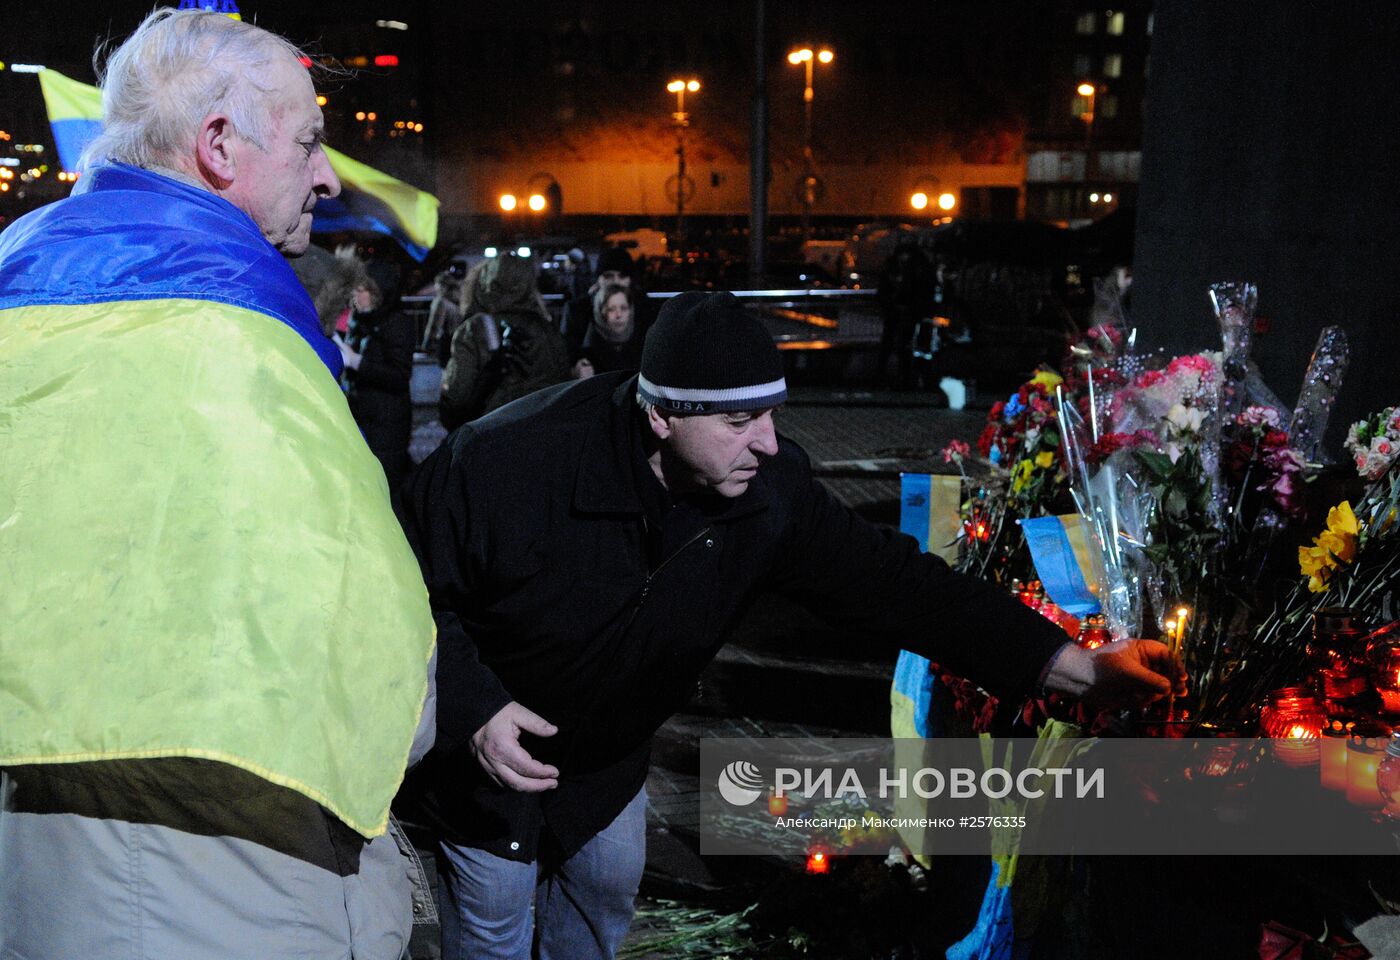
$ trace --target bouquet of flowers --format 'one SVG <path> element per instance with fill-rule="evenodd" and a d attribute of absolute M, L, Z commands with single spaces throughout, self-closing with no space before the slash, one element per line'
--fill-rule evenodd
<path fill-rule="evenodd" d="M 1005 400 L 993 404 L 984 428 L 976 443 L 976 456 L 968 443 L 955 439 L 941 451 L 945 462 L 957 465 L 969 494 L 961 506 L 962 531 L 958 568 L 1003 584 L 1030 575 L 1031 565 L 1014 518 L 1043 515 L 1065 490 L 1065 476 L 1060 450 L 1060 433 L 1052 396 L 1063 379 L 1054 371 L 1042 368 Z"/>
<path fill-rule="evenodd" d="M 1291 683 L 1306 674 L 1308 642 L 1313 612 L 1324 607 L 1350 607 L 1382 620 L 1391 617 L 1400 594 L 1400 458 L 1395 456 L 1391 431 L 1400 431 L 1396 408 L 1389 408 L 1351 426 L 1346 444 L 1356 468 L 1355 481 L 1364 485 L 1354 505 L 1349 497 L 1329 507 L 1323 528 L 1297 549 L 1299 578 L 1271 613 L 1256 627 L 1220 676 L 1212 695 L 1202 706 L 1210 712 L 1223 715 L 1245 713 L 1271 689 Z"/>

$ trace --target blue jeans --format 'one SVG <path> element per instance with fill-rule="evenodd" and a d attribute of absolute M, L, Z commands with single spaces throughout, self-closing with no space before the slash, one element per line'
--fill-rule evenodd
<path fill-rule="evenodd" d="M 611 960 L 628 930 L 645 864 L 646 794 L 644 787 L 613 822 L 565 861 L 559 864 L 519 863 L 476 849 L 440 841 L 440 900 L 444 960 L 588 960 Z"/>

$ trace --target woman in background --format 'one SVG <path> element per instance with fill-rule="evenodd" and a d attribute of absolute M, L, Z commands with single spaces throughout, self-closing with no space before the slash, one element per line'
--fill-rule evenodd
<path fill-rule="evenodd" d="M 601 287 L 594 295 L 593 319 L 575 359 L 572 369 L 575 378 L 582 379 L 594 374 L 623 370 L 633 371 L 639 369 L 645 333 L 637 323 L 634 298 L 630 288 L 621 285 L 609 284 Z"/>

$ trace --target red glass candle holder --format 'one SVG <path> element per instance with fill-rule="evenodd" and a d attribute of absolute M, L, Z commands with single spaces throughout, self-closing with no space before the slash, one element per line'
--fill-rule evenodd
<path fill-rule="evenodd" d="M 1273 752 L 1276 759 L 1287 766 L 1302 767 L 1317 764 L 1320 758 L 1319 741 L 1326 718 L 1323 707 L 1312 687 L 1295 686 L 1282 688 L 1271 693 L 1268 704 L 1262 709 L 1260 721 L 1262 735 L 1274 739 Z"/>

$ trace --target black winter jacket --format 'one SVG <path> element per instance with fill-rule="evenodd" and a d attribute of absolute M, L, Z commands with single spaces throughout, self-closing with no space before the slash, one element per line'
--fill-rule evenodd
<path fill-rule="evenodd" d="M 454 840 L 512 859 L 533 860 L 543 840 L 567 856 L 612 821 L 645 781 L 651 735 L 693 692 L 695 682 L 751 600 L 764 588 L 790 595 L 863 642 L 878 643 L 892 659 L 903 646 L 1012 699 L 1026 695 L 1066 638 L 1058 628 L 993 586 L 955 573 L 908 537 L 877 528 L 835 501 L 812 476 L 806 453 L 786 438 L 739 498 L 681 501 L 668 515 L 661 553 L 645 519 L 641 433 L 645 425 L 635 402 L 636 377 L 607 374 L 534 393 L 456 431 L 421 465 L 404 491 L 404 526 L 419 557 L 439 624 L 437 745 L 409 784 L 420 809 Z M 491 785 L 469 751 L 470 736 L 512 699 L 559 726 L 549 739 L 527 738 L 526 750 L 561 769 L 559 788 L 542 794 L 517 793 Z"/>
<path fill-rule="evenodd" d="M 362 356 L 358 369 L 346 371 L 350 409 L 370 448 L 384 467 L 391 489 L 401 483 L 410 465 L 408 450 L 412 428 L 412 407 L 410 390 L 416 334 L 413 318 L 395 309 L 383 309 L 373 314 L 353 314 L 347 334 L 348 345 Z"/>

